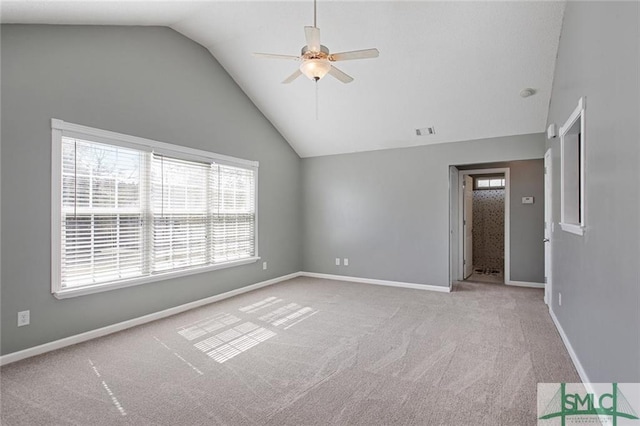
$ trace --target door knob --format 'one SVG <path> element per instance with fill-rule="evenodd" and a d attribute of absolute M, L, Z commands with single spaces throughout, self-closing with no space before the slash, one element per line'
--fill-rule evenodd
<path fill-rule="evenodd" d="M 546 242 L 544 243 L 551 241 L 547 238 L 546 238 L 542 240 L 544 241 L 542 242 Z"/>

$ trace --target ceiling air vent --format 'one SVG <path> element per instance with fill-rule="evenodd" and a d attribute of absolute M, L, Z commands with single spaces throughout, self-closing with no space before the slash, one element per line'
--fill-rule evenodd
<path fill-rule="evenodd" d="M 421 136 L 434 135 L 435 133 L 435 128 L 433 127 L 427 127 L 425 128 L 420 128 L 415 130 L 417 136 Z"/>

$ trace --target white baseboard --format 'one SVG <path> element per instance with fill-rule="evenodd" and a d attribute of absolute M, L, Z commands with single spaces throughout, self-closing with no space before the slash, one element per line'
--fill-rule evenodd
<path fill-rule="evenodd" d="M 303 276 L 317 278 L 353 282 L 378 285 L 395 287 L 442 292 L 448 293 L 452 290 L 448 287 L 413 283 L 409 283 L 393 281 L 374 279 L 328 274 L 307 272 L 300 272 L 298 276 Z"/>
<path fill-rule="evenodd" d="M 597 393 L 593 388 L 589 379 L 583 367 L 580 362 L 578 357 L 571 344 L 567 336 L 554 313 L 552 309 L 549 310 L 550 315 L 558 331 L 565 346 L 576 369 L 581 380 L 585 386 L 588 392 L 595 394 Z"/>
<path fill-rule="evenodd" d="M 244 293 L 248 292 L 280 282 L 300 276 L 299 272 L 294 273 L 261 282 L 213 296 L 198 300 L 157 312 L 108 326 L 86 332 L 54 341 L 30 348 L 0 356 L 0 365 L 4 365 L 34 356 L 100 337 L 133 327 L 170 316 Z"/>
<path fill-rule="evenodd" d="M 544 283 L 531 282 L 517 281 L 509 281 L 504 284 L 507 285 L 522 287 L 536 288 L 540 288 L 544 289 L 545 285 Z"/>

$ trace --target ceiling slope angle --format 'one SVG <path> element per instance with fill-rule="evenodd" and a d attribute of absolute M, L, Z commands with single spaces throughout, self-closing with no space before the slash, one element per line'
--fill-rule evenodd
<path fill-rule="evenodd" d="M 251 52 L 295 52 L 300 50 L 301 27 L 312 25 L 309 2 L 258 2 L 222 3 L 173 27 L 179 31 L 206 46 L 256 105 L 283 135 L 301 157 L 310 157 L 540 132 L 544 132 L 564 7 L 562 2 L 322 2 L 318 2 L 318 27 L 322 29 L 323 43 L 336 51 L 348 50 L 355 46 L 375 46 L 383 53 L 374 61 L 349 61 L 340 66 L 341 71 L 358 78 L 348 86 L 328 77 L 318 82 L 318 117 L 316 121 L 315 86 L 305 79 L 297 79 L 289 84 L 279 84 L 292 72 L 289 61 L 268 61 L 253 56 Z M 417 137 L 415 129 L 435 125 L 437 134 Z M 524 99 L 518 95 L 524 87 L 535 88 L 537 95 Z"/>
<path fill-rule="evenodd" d="M 309 157 L 544 132 L 565 2 L 476 2 L 388 1 L 360 2 L 318 1 L 316 26 L 313 22 L 313 1 L 276 2 L 246 1 L 88 2 L 2 1 L 2 22 L 67 24 L 144 25 L 166 25 L 206 47 L 301 157 Z M 340 62 L 340 70 L 356 79 L 348 85 L 334 78 L 324 78 L 318 82 L 318 120 L 316 112 L 315 84 L 300 78 L 281 85 L 283 78 L 292 74 L 291 62 L 256 58 L 252 52 L 299 52 L 302 38 L 301 28 L 315 26 L 322 29 L 322 43 L 336 52 L 376 46 L 382 54 L 374 60 Z M 435 126 L 436 133 L 418 137 L 415 130 Z M 536 94 L 525 98 L 519 95 L 524 88 L 532 88 Z"/>

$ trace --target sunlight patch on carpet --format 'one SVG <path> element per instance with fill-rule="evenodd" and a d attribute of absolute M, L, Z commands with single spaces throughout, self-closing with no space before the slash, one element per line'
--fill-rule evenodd
<path fill-rule="evenodd" d="M 254 313 L 258 311 L 267 307 L 272 306 L 283 301 L 284 300 L 276 297 L 268 297 L 268 298 L 247 306 L 238 309 L 242 312 L 249 313 Z"/>
<path fill-rule="evenodd" d="M 193 345 L 201 351 L 206 352 L 208 356 L 220 363 L 222 363 L 240 354 L 277 335 L 275 332 L 266 329 L 250 322 L 246 322 L 238 326 L 197 343 Z"/>
<path fill-rule="evenodd" d="M 284 325 L 288 325 L 284 328 L 286 329 L 307 319 L 319 312 L 307 306 L 302 308 L 296 303 L 291 303 L 287 305 L 258 318 L 260 320 L 269 323 L 277 327 Z"/>
<path fill-rule="evenodd" d="M 165 348 L 171 352 L 180 360 L 188 366 L 193 370 L 200 375 L 204 375 L 204 373 L 187 360 L 183 357 L 177 352 L 174 351 L 167 345 L 155 336 L 153 336 L 154 339 Z"/>
<path fill-rule="evenodd" d="M 123 417 L 128 415 L 117 398 L 106 382 L 106 381 L 102 380 L 101 383 L 107 394 L 110 398 L 113 404 Z M 100 378 L 102 377 L 99 371 L 90 358 L 89 362 L 95 374 Z"/>
<path fill-rule="evenodd" d="M 213 316 L 197 322 L 186 325 L 178 328 L 178 333 L 190 341 L 194 340 L 207 334 L 238 322 L 242 320 L 234 315 L 224 313 Z"/>

